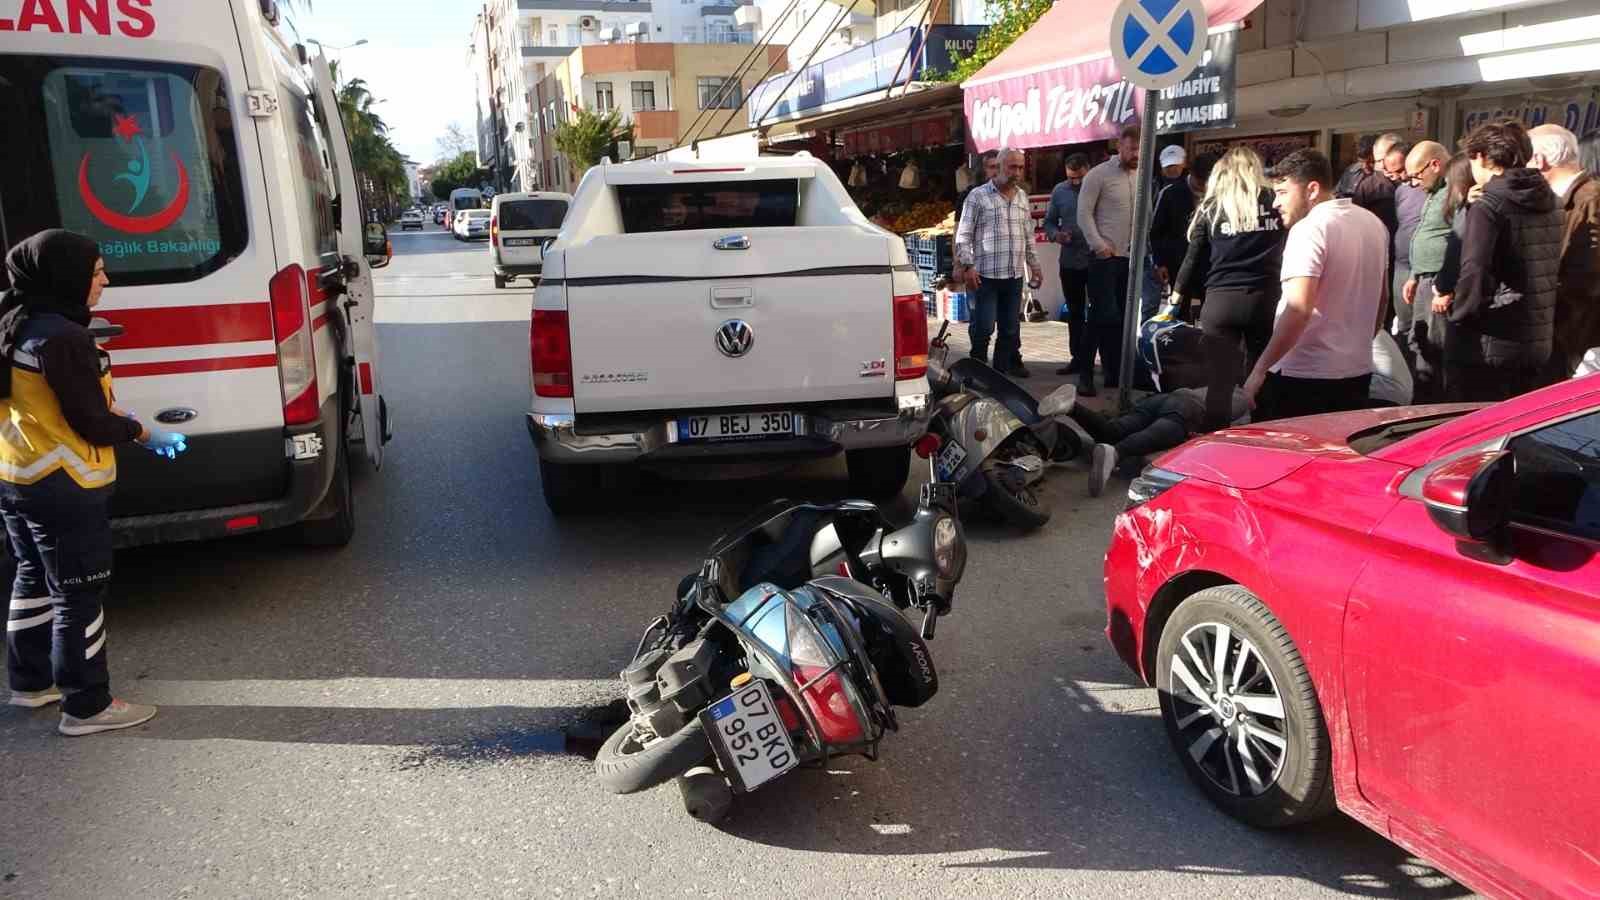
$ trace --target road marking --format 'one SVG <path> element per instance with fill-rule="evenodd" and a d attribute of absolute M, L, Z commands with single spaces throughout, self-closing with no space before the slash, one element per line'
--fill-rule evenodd
<path fill-rule="evenodd" d="M 568 707 L 596 694 L 608 699 L 617 692 L 617 679 L 459 679 L 344 677 L 301 680 L 140 680 L 141 699 L 172 705 L 248 707 L 284 707 L 350 709 L 372 708 L 395 709 L 459 709 L 505 707 Z"/>

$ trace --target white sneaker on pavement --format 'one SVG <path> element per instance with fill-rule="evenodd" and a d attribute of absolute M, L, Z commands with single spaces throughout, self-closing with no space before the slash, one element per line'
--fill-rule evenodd
<path fill-rule="evenodd" d="M 9 705 L 27 708 L 38 708 L 61 701 L 62 695 L 54 686 L 44 690 L 31 692 L 13 690 L 8 701 Z"/>
<path fill-rule="evenodd" d="M 1088 488 L 1090 496 L 1095 497 L 1101 496 L 1117 464 L 1117 454 L 1113 446 L 1101 443 L 1093 447 L 1091 462 L 1088 472 Z"/>
<path fill-rule="evenodd" d="M 79 736 L 133 727 L 143 724 L 155 716 L 158 710 L 156 706 L 135 704 L 113 699 L 110 706 L 97 715 L 82 719 L 63 713 L 58 729 L 61 734 L 69 736 Z"/>

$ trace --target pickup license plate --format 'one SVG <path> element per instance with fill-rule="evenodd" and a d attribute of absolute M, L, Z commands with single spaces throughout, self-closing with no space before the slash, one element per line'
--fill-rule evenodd
<path fill-rule="evenodd" d="M 936 465 L 939 480 L 946 481 L 952 480 L 967 456 L 967 452 L 961 444 L 953 441 L 944 445 L 937 458 Z"/>
<path fill-rule="evenodd" d="M 711 738 L 718 757 L 725 769 L 730 771 L 742 792 L 749 792 L 787 772 L 798 764 L 798 758 L 765 681 L 757 679 L 717 702 L 701 714 L 703 728 Z"/>
<path fill-rule="evenodd" d="M 535 242 L 533 238 L 507 238 L 503 240 L 504 246 L 513 247 L 533 246 Z"/>
<path fill-rule="evenodd" d="M 674 421 L 678 442 L 688 442 L 738 440 L 793 436 L 803 430 L 804 416 L 791 412 L 771 412 L 767 413 L 737 413 L 688 416 Z"/>

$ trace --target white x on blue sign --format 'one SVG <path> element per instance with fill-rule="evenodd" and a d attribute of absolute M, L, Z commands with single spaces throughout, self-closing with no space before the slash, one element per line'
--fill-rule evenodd
<path fill-rule="evenodd" d="M 1158 90 L 1170 87 L 1186 78 L 1200 62 L 1207 43 L 1207 14 L 1202 0 L 1123 0 L 1112 18 L 1109 44 L 1112 55 L 1122 75 L 1133 84 L 1148 90 Z"/>

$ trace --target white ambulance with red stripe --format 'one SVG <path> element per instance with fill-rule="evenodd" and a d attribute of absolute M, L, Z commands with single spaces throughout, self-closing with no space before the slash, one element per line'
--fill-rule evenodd
<path fill-rule="evenodd" d="M 379 390 L 371 269 L 389 263 L 386 233 L 365 219 L 327 64 L 284 37 L 274 0 L 0 0 L 0 208 L 0 253 L 39 230 L 61 226 L 98 240 L 112 282 L 95 314 L 122 330 L 107 341 L 119 404 L 158 426 L 189 435 L 189 452 L 175 461 L 123 452 L 112 515 L 119 545 L 212 538 L 234 533 L 293 526 L 307 543 L 343 545 L 354 531 L 351 468 L 380 465 L 389 422 Z"/>

